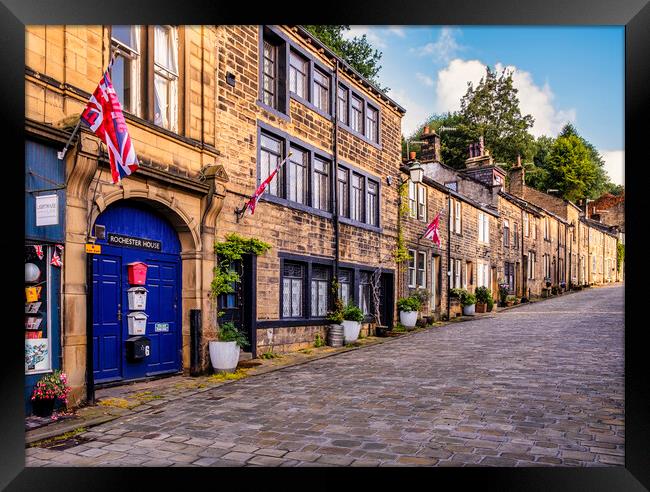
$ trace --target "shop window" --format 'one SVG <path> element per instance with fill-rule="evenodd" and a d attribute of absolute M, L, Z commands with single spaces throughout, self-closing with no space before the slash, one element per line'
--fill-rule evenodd
<path fill-rule="evenodd" d="M 52 343 L 56 343 L 51 336 L 52 332 L 50 310 L 50 295 L 51 259 L 53 254 L 60 255 L 60 251 L 57 247 L 41 244 L 26 244 L 24 251 L 25 275 L 25 370 L 26 374 L 45 372 L 52 370 Z"/>

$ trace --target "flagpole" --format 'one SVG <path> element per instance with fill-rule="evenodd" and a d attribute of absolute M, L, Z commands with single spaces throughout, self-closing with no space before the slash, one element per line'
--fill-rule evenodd
<path fill-rule="evenodd" d="M 245 204 L 240 208 L 235 208 L 235 212 L 237 219 L 238 223 L 245 212 L 251 199 L 253 198 L 254 194 L 249 197 Z M 289 158 L 292 154 L 291 150 L 280 164 L 275 168 L 279 171 L 279 170 Z M 260 197 L 266 191 L 265 187 L 261 194 L 260 192 Z"/>
<path fill-rule="evenodd" d="M 58 160 L 63 160 L 71 143 L 73 139 L 76 135 L 80 127 L 81 121 L 81 116 L 79 119 L 69 138 L 64 147 L 62 151 L 57 152 Z M 110 70 L 117 55 L 118 51 L 116 49 L 112 54 L 111 58 L 107 67 L 104 73 Z"/>

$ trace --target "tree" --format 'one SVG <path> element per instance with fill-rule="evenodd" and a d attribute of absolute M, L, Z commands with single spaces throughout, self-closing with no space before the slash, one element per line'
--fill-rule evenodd
<path fill-rule="evenodd" d="M 365 34 L 360 37 L 356 36 L 351 39 L 345 39 L 342 34 L 351 28 L 349 25 L 305 25 L 304 28 L 326 45 L 362 75 L 379 87 L 382 91 L 387 92 L 389 88 L 380 86 L 376 77 L 382 67 L 378 64 L 382 56 L 381 52 L 373 48 L 368 41 Z"/>
<path fill-rule="evenodd" d="M 548 172 L 548 183 L 559 190 L 563 197 L 574 202 L 583 198 L 592 196 L 599 180 L 597 164 L 593 160 L 590 151 L 581 138 L 574 134 L 569 133 L 565 136 L 559 136 L 552 145 L 547 161 L 546 168 Z"/>
<path fill-rule="evenodd" d="M 457 113 L 444 113 L 442 114 L 431 114 L 424 123 L 422 123 L 409 139 L 415 141 L 421 140 L 425 125 L 429 127 L 431 131 L 434 131 L 440 135 L 442 161 L 447 165 L 457 169 L 461 169 L 465 167 L 465 161 L 468 156 L 468 146 L 470 142 L 465 132 L 461 131 L 459 126 L 462 122 L 461 116 Z M 409 150 L 418 152 L 422 149 L 420 144 L 409 145 Z M 407 156 L 406 149 L 406 143 L 403 138 L 403 147 L 402 145 L 403 156 Z"/>
<path fill-rule="evenodd" d="M 483 136 L 487 148 L 491 150 L 493 156 L 497 162 L 512 163 L 516 161 L 518 155 L 530 160 L 534 147 L 534 140 L 528 131 L 534 123 L 534 118 L 530 115 L 522 115 L 519 106 L 517 95 L 518 90 L 513 86 L 512 72 L 504 70 L 499 75 L 488 67 L 485 75 L 475 88 L 470 81 L 466 93 L 461 100 L 461 105 L 458 137 L 466 139 L 470 142 L 478 141 L 479 136 Z"/>

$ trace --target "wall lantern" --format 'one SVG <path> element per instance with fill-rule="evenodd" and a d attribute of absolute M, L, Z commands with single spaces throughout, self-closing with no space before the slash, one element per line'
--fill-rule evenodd
<path fill-rule="evenodd" d="M 409 167 L 409 172 L 410 180 L 415 183 L 421 183 L 423 179 L 424 173 L 424 169 L 418 161 L 416 161 Z"/>

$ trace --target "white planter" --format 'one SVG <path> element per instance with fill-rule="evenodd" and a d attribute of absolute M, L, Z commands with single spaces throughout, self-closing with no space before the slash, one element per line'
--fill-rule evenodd
<path fill-rule="evenodd" d="M 418 315 L 418 311 L 400 311 L 400 323 L 404 326 L 408 328 L 412 328 L 416 326 Z"/>
<path fill-rule="evenodd" d="M 463 315 L 470 316 L 476 315 L 475 314 L 475 304 L 471 304 L 473 305 L 465 306 L 463 308 Z"/>
<path fill-rule="evenodd" d="M 346 344 L 356 341 L 358 338 L 361 326 L 360 322 L 347 320 L 344 320 L 342 324 L 344 329 L 344 340 Z"/>
<path fill-rule="evenodd" d="M 212 366 L 216 372 L 234 372 L 239 362 L 240 348 L 235 341 L 226 342 L 216 341 L 209 341 L 209 350 Z"/>

